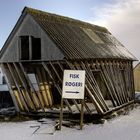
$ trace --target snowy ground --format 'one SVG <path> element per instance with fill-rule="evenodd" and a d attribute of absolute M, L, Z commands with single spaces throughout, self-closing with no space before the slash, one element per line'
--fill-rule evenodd
<path fill-rule="evenodd" d="M 84 129 L 82 130 L 83 131 L 79 130 L 79 125 L 74 128 L 72 128 L 62 127 L 62 131 L 56 131 L 53 135 L 51 134 L 46 134 L 53 132 L 53 128 L 54 122 L 50 120 L 46 120 L 46 124 L 42 124 L 42 126 L 39 122 L 33 121 L 22 122 L 16 123 L 1 123 L 0 126 L 0 140 L 139 140 L 140 138 L 140 106 L 130 112 L 129 115 L 122 115 L 111 120 L 107 121 L 103 124 L 94 124 L 84 125 Z M 33 134 L 33 132 L 37 129 L 33 126 L 35 126 L 41 125 L 41 128 Z"/>

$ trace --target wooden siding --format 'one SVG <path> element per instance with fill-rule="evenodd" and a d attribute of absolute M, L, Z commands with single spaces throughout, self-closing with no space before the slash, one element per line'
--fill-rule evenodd
<path fill-rule="evenodd" d="M 41 60 L 62 60 L 64 57 L 63 53 L 62 53 L 50 39 L 47 35 L 34 20 L 30 15 L 26 15 L 26 16 L 22 22 L 20 26 L 14 35 L 13 33 L 12 36 L 13 36 L 11 41 L 8 45 L 7 48 L 1 58 L 0 62 L 18 62 L 19 60 L 19 48 L 20 50 L 19 36 L 33 36 L 37 38 L 41 38 Z"/>

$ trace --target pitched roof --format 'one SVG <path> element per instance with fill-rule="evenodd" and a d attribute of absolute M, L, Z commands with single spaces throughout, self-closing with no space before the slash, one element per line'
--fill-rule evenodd
<path fill-rule="evenodd" d="M 53 14 L 38 10 L 26 7 L 25 7 L 22 13 L 23 16 L 27 15 L 25 14 L 30 14 L 33 18 L 41 27 L 47 34 L 52 40 L 61 50 L 65 54 L 66 58 L 71 59 L 100 58 L 108 58 L 125 59 L 136 60 L 136 58 L 109 32 L 106 28 L 98 26 L 81 21 L 66 17 Z"/>

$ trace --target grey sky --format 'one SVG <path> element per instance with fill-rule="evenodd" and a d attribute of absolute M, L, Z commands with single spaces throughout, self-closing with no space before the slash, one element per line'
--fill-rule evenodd
<path fill-rule="evenodd" d="M 78 19 L 86 21 L 107 27 L 113 35 L 115 35 L 125 46 L 127 48 L 139 59 L 140 59 L 140 26 L 140 0 L 0 0 L 0 29 L 1 33 L 0 38 L 0 48 L 2 47 L 7 38 L 15 24 L 21 13 L 21 12 L 25 6 L 43 10 L 49 12 L 67 16 Z"/>

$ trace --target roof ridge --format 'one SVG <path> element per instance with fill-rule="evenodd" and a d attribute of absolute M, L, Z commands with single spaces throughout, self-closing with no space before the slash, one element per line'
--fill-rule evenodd
<path fill-rule="evenodd" d="M 59 22 L 61 21 L 62 24 L 62 22 L 66 23 L 64 22 L 71 23 L 76 23 L 81 25 L 82 26 L 87 26 L 87 25 L 95 29 L 96 30 L 105 32 L 109 33 L 109 31 L 104 27 L 92 24 L 93 23 L 90 23 L 76 19 L 65 16 L 60 15 L 52 13 L 51 13 L 44 11 L 28 7 L 25 7 L 22 12 L 22 14 L 27 13 L 33 15 L 40 15 L 44 14 L 44 15 L 49 17 L 47 18 L 52 18 L 50 17 L 54 18 L 52 20 Z"/>

